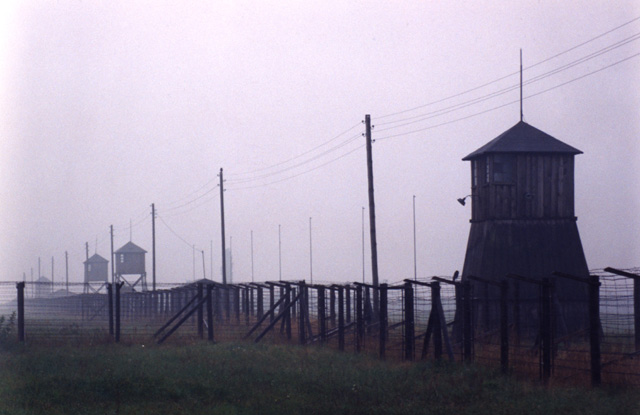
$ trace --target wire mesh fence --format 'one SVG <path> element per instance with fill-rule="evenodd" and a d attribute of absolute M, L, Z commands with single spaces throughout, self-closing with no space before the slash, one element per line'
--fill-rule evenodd
<path fill-rule="evenodd" d="M 560 304 L 551 289 L 545 294 L 545 287 L 538 283 L 529 290 L 539 295 L 520 300 L 516 294 L 526 281 L 493 282 L 497 288 L 504 286 L 504 297 L 491 296 L 480 278 L 471 290 L 461 282 L 441 278 L 385 284 L 376 287 L 365 284 L 306 284 L 300 281 L 271 282 L 224 285 L 207 280 L 186 284 L 157 284 L 156 291 L 135 291 L 122 285 L 98 284 L 0 283 L 0 331 L 17 331 L 15 337 L 31 344 L 74 344 L 87 345 L 117 341 L 143 344 L 153 342 L 187 343 L 206 339 L 222 342 L 239 340 L 300 344 L 316 344 L 351 352 L 365 353 L 388 359 L 416 360 L 427 359 L 472 360 L 485 365 L 501 367 L 507 372 L 551 382 L 593 382 L 595 369 L 603 384 L 640 384 L 640 299 L 636 267 L 617 274 L 608 269 L 591 271 L 598 281 L 595 321 L 591 312 L 593 303 L 574 306 L 581 314 L 577 324 L 566 324 L 567 304 Z"/>

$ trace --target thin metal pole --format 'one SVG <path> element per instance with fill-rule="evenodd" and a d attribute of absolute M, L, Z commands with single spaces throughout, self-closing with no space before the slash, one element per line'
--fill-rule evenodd
<path fill-rule="evenodd" d="M 68 253 L 69 252 L 65 251 L 65 272 L 66 286 L 67 296 L 69 293 L 69 287 L 68 274 L 69 276 L 68 269 Z"/>
<path fill-rule="evenodd" d="M 224 189 L 223 182 L 224 184 L 223 175 L 223 170 L 221 167 L 219 172 L 220 182 L 220 195 L 221 217 L 221 227 L 222 249 L 222 281 L 225 286 L 227 284 L 226 267 L 226 243 L 225 232 L 224 209 Z M 227 294 L 226 298 L 228 298 L 228 289 Z"/>
<path fill-rule="evenodd" d="M 520 49 L 520 120 L 522 123 L 523 119 L 523 76 L 522 55 L 522 49 Z"/>
<path fill-rule="evenodd" d="M 310 247 L 310 283 L 313 284 L 313 268 L 312 263 L 313 265 L 312 258 L 312 219 L 310 216 L 309 221 L 309 227 Z"/>
<path fill-rule="evenodd" d="M 193 268 L 192 266 L 193 274 L 193 278 L 194 282 L 196 280 L 195 271 L 195 245 L 192 245 L 193 263 Z"/>
<path fill-rule="evenodd" d="M 204 250 L 201 250 L 202 256 L 203 274 L 203 278 L 206 279 L 205 259 L 205 254 Z"/>
<path fill-rule="evenodd" d="M 156 290 L 156 250 L 155 227 L 155 219 L 156 215 L 154 202 L 151 206 L 152 210 L 152 266 L 152 291 L 155 292 Z"/>
<path fill-rule="evenodd" d="M 279 223 L 278 228 L 279 246 L 279 281 L 283 280 L 282 279 L 281 252 L 281 226 Z"/>
<path fill-rule="evenodd" d="M 254 282 L 254 262 L 253 243 L 253 230 L 251 230 L 251 281 Z"/>
<path fill-rule="evenodd" d="M 415 203 L 416 197 L 417 196 L 413 195 L 413 231 L 414 253 L 414 280 L 418 281 L 417 280 L 417 258 L 416 239 L 416 229 L 415 208 Z"/>
<path fill-rule="evenodd" d="M 363 285 L 365 282 L 365 218 L 365 207 L 362 207 L 362 279 Z"/>

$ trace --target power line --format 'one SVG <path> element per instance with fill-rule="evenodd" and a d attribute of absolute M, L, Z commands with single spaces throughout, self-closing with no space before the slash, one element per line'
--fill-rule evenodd
<path fill-rule="evenodd" d="M 234 188 L 230 190 L 239 190 L 259 188 L 289 180 L 308 173 L 316 170 L 341 159 L 366 146 L 363 144 L 341 155 L 322 164 L 308 170 L 299 173 L 294 175 L 270 182 L 259 185 Z"/>
<path fill-rule="evenodd" d="M 352 136 L 346 140 L 340 143 L 309 159 L 291 166 L 281 169 L 277 171 L 256 176 L 251 178 L 231 180 L 228 180 L 230 184 L 237 183 L 244 183 L 266 178 L 286 172 L 295 168 L 303 166 L 345 146 L 349 144 L 360 137 L 360 134 L 355 134 L 357 135 Z"/>
<path fill-rule="evenodd" d="M 480 85 L 446 97 L 424 104 L 407 109 L 391 113 L 376 117 L 379 120 L 413 111 L 443 102 L 444 101 L 458 97 L 483 88 L 518 74 L 520 72 L 516 71 L 496 79 Z M 640 20 L 640 16 L 639 16 L 609 30 L 561 52 L 552 56 L 527 67 L 523 70 L 528 70 L 570 52 L 620 29 L 636 21 Z M 383 125 L 383 123 L 376 123 L 379 125 Z"/>
<path fill-rule="evenodd" d="M 180 240 L 192 249 L 195 245 L 190 243 L 187 241 L 170 227 L 159 214 L 156 213 L 158 218 L 165 225 L 168 230 L 172 233 Z"/>
<path fill-rule="evenodd" d="M 410 121 L 405 123 L 376 130 L 379 132 L 390 130 L 423 121 L 431 118 L 449 113 L 505 94 L 519 88 L 520 84 L 514 84 L 510 86 L 488 94 L 440 109 L 406 118 L 384 123 L 377 123 L 378 126 L 383 125 L 387 125 L 405 121 Z M 592 53 L 559 67 L 546 72 L 524 82 L 525 86 L 539 81 L 583 63 L 616 49 L 636 40 L 640 39 L 640 32 L 634 35 Z"/>
<path fill-rule="evenodd" d="M 344 135 L 360 125 L 360 123 L 357 123 L 330 139 L 311 149 L 291 158 L 269 166 L 257 169 L 250 171 L 238 173 L 234 173 L 229 176 L 233 177 L 252 174 L 275 168 L 304 156 L 326 145 Z"/>
<path fill-rule="evenodd" d="M 482 111 L 463 117 L 434 125 L 402 133 L 376 138 L 377 141 L 408 135 L 461 121 L 481 115 L 519 102 L 519 100 L 514 100 L 504 104 Z M 552 87 L 524 97 L 525 100 L 545 93 L 582 79 L 605 70 L 634 58 L 640 56 L 640 52 L 593 71 L 578 77 Z"/>

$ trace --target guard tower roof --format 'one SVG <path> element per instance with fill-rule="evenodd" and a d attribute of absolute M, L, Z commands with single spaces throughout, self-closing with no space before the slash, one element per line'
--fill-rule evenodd
<path fill-rule="evenodd" d="M 582 154 L 582 151 L 570 146 L 542 131 L 522 121 L 521 121 L 494 139 L 462 159 L 466 161 L 474 159 L 482 155 L 490 153 L 559 153 Z"/>
<path fill-rule="evenodd" d="M 123 253 L 146 253 L 147 251 L 143 249 L 131 242 L 128 242 L 123 246 L 116 251 L 114 252 L 118 254 Z"/>
<path fill-rule="evenodd" d="M 96 253 L 85 261 L 84 263 L 86 264 L 95 263 L 104 263 L 109 261 Z"/>

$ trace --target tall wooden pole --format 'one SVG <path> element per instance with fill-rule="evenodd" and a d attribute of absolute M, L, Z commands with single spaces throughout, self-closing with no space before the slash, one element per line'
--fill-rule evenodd
<path fill-rule="evenodd" d="M 365 126 L 367 162 L 369 211 L 371 248 L 372 274 L 372 283 L 375 287 L 379 286 L 378 272 L 377 249 L 375 210 L 373 174 L 372 149 L 370 114 L 365 114 Z M 378 316 L 379 306 L 377 293 L 373 296 L 374 304 L 374 316 Z"/>
<path fill-rule="evenodd" d="M 152 217 L 152 291 L 156 292 L 156 254 L 155 231 L 155 219 L 156 215 L 154 202 L 151 206 L 152 210 Z"/>
<path fill-rule="evenodd" d="M 52 255 L 51 262 L 51 292 L 54 292 L 54 258 Z"/>
<path fill-rule="evenodd" d="M 362 283 L 365 284 L 365 207 L 362 207 Z"/>
<path fill-rule="evenodd" d="M 224 187 L 223 172 L 223 168 L 220 168 L 219 176 L 220 180 L 219 184 L 220 190 L 221 227 L 222 249 L 222 281 L 225 286 L 227 284 L 226 265 L 226 244 L 225 231 L 224 208 Z"/>

